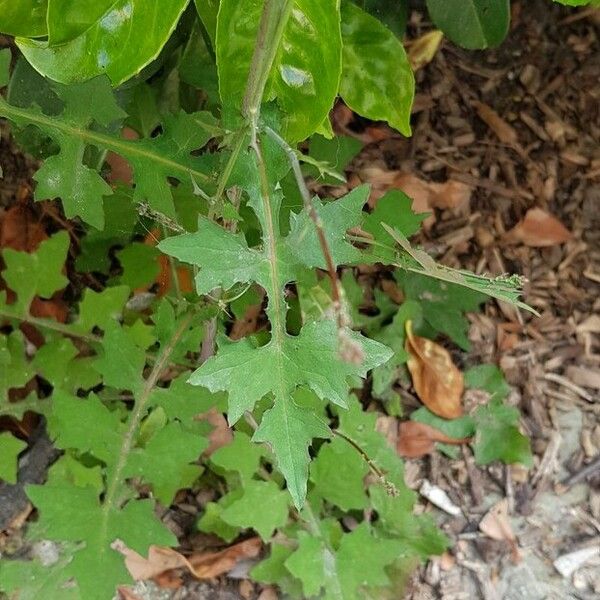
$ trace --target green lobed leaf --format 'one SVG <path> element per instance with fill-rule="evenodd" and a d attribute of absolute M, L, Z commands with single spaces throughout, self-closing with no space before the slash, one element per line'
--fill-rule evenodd
<path fill-rule="evenodd" d="M 398 269 L 394 275 L 398 283 L 408 300 L 418 302 L 422 310 L 422 316 L 426 323 L 433 328 L 434 332 L 445 334 L 463 349 L 468 351 L 470 347 L 468 336 L 469 322 L 464 313 L 478 311 L 480 306 L 487 299 L 483 293 L 458 285 L 438 280 L 422 275 Z"/>
<path fill-rule="evenodd" d="M 455 43 L 465 48 L 472 49 L 478 49 L 497 46 L 503 41 L 508 32 L 510 21 L 510 0 L 426 0 L 429 13 L 434 24 L 440 29 Z"/>
<path fill-rule="evenodd" d="M 23 334 L 18 329 L 9 334 L 0 336 L 0 414 L 13 414 L 16 416 L 20 416 L 22 402 L 16 403 L 8 403 L 8 393 L 10 389 L 19 388 L 25 386 L 36 373 L 26 358 L 25 341 Z"/>
<path fill-rule="evenodd" d="M 104 224 L 102 207 L 103 197 L 113 192 L 97 172 L 82 162 L 85 150 L 90 146 L 114 152 L 127 160 L 132 167 L 135 185 L 133 199 L 137 202 L 147 201 L 152 208 L 172 219 L 176 216 L 169 177 L 186 184 L 205 185 L 211 181 L 213 174 L 207 175 L 214 159 L 210 155 L 193 156 L 192 152 L 201 148 L 212 138 L 222 133 L 213 116 L 205 112 L 170 115 L 164 117 L 162 134 L 149 139 L 125 140 L 117 134 L 93 126 L 95 122 L 106 127 L 110 121 L 125 116 L 115 103 L 107 78 L 101 77 L 79 84 L 64 86 L 55 84 L 54 89 L 66 105 L 61 115 L 43 113 L 38 107 L 29 108 L 10 105 L 0 97 L 0 115 L 9 119 L 19 126 L 33 125 L 58 143 L 61 151 L 47 160 L 35 177 L 38 182 L 35 199 L 61 197 L 68 217 L 79 216 L 101 230 Z"/>
<path fill-rule="evenodd" d="M 6 431 L 0 433 L 0 479 L 10 484 L 14 484 L 17 482 L 18 464 L 18 455 L 27 447 L 27 443 L 13 436 L 12 433 Z"/>
<path fill-rule="evenodd" d="M 247 485 L 251 481 L 259 466 L 264 451 L 259 445 L 251 443 L 250 437 L 246 434 L 240 431 L 236 431 L 232 442 L 216 450 L 210 457 L 211 463 L 218 468 L 222 469 L 229 472 L 233 471 L 238 472 L 243 486 Z"/>
<path fill-rule="evenodd" d="M 475 459 L 478 464 L 486 465 L 496 460 L 500 460 L 508 464 L 519 463 L 527 467 L 532 467 L 533 461 L 530 445 L 530 440 L 519 431 L 518 425 L 520 418 L 520 414 L 517 408 L 504 405 L 499 401 L 491 400 L 488 405 L 479 407 L 473 415 L 476 422 L 476 433 L 473 442 L 473 447 Z"/>
<path fill-rule="evenodd" d="M 130 583 L 131 577 L 125 567 L 123 557 L 109 545 L 119 538 L 130 548 L 143 555 L 147 554 L 148 547 L 152 544 L 171 546 L 177 543 L 175 536 L 155 517 L 152 500 L 142 500 L 128 503 L 122 508 L 101 503 L 97 493 L 90 486 L 82 488 L 63 484 L 57 485 L 27 486 L 27 494 L 40 513 L 37 529 L 48 539 L 67 542 L 85 542 L 74 554 L 70 562 L 54 571 L 57 579 L 63 584 L 72 577 L 75 578 L 82 597 L 88 600 L 106 600 L 114 595 L 117 583 Z M 98 577 L 96 565 L 102 565 L 102 577 Z"/>
<path fill-rule="evenodd" d="M 377 248 L 377 260 L 383 262 L 387 261 L 392 262 L 394 258 L 394 251 L 384 246 L 394 246 L 394 241 L 387 230 L 381 225 L 383 223 L 403 233 L 407 238 L 419 231 L 422 221 L 427 217 L 427 213 L 415 214 L 412 210 L 412 200 L 400 190 L 389 190 L 378 200 L 373 210 L 365 219 L 362 229 L 372 235 L 375 242 L 386 245 Z"/>
<path fill-rule="evenodd" d="M 106 385 L 120 389 L 127 389 L 136 392 L 141 389 L 143 382 L 141 373 L 145 362 L 145 352 L 135 344 L 129 335 L 118 325 L 114 322 L 108 322 L 103 341 L 103 355 L 95 360 L 94 367 L 102 376 Z"/>
<path fill-rule="evenodd" d="M 471 368 L 464 373 L 465 385 L 469 388 L 481 389 L 487 391 L 490 395 L 492 399 L 504 400 L 510 392 L 510 387 L 506 381 L 503 372 L 496 365 L 490 364 L 481 364 Z"/>
<path fill-rule="evenodd" d="M 63 83 L 82 81 L 104 74 L 108 75 L 114 86 L 119 85 L 138 73 L 157 56 L 175 28 L 189 0 L 175 0 L 159 4 L 146 0 L 101 0 L 94 2 L 89 1 L 88 8 L 72 6 L 65 17 L 63 2 L 48 13 L 49 41 L 40 41 L 21 37 L 16 40 L 19 48 L 31 64 L 44 76 Z M 74 21 L 75 15 L 79 18 L 79 22 Z"/>
<path fill-rule="evenodd" d="M 306 492 L 307 467 L 309 459 L 307 449 L 312 437 L 328 437 L 329 433 L 325 424 L 312 414 L 296 407 L 290 394 L 300 385 L 307 385 L 321 397 L 344 407 L 350 376 L 365 376 L 367 371 L 389 358 L 389 352 L 381 345 L 350 331 L 344 333 L 348 343 L 362 349 L 365 358 L 360 366 L 348 363 L 339 357 L 340 333 L 332 320 L 306 324 L 295 338 L 285 331 L 286 304 L 283 295 L 284 286 L 294 279 L 302 266 L 293 251 L 294 234 L 285 239 L 280 236 L 278 229 L 281 194 L 273 189 L 269 198 L 264 198 L 252 176 L 242 181 L 250 197 L 250 204 L 260 222 L 263 233 L 263 246 L 260 250 L 248 247 L 245 239 L 201 218 L 197 232 L 166 239 L 159 244 L 161 251 L 201 267 L 195 282 L 198 292 L 206 293 L 216 287 L 228 288 L 234 284 L 256 282 L 265 289 L 269 298 L 267 315 L 272 325 L 272 339 L 264 346 L 257 348 L 248 338 L 232 343 L 222 340 L 217 354 L 204 363 L 189 379 L 192 384 L 205 386 L 212 391 L 227 391 L 229 395 L 228 421 L 235 423 L 246 410 L 252 410 L 258 400 L 271 393 L 275 406 L 264 415 L 264 422 L 255 435 L 255 440 L 269 443 L 275 452 L 280 469 L 286 478 L 289 490 L 297 506 L 301 506 Z M 346 227 L 344 219 L 338 219 L 333 202 L 330 212 L 323 212 L 324 227 L 333 235 L 336 226 L 331 222 L 337 219 L 338 227 Z M 311 247 L 319 243 L 311 231 L 307 229 L 304 250 L 310 256 L 316 256 Z M 350 200 L 358 213 L 365 200 L 365 190 L 359 190 Z M 253 160 L 250 156 L 241 154 L 241 165 L 246 173 L 251 172 Z M 273 169 L 286 173 L 280 165 L 281 157 L 276 154 L 266 163 Z M 273 151 L 266 142 L 265 151 Z"/>
<path fill-rule="evenodd" d="M 26 314 L 34 297 L 50 298 L 54 293 L 66 287 L 69 282 L 63 271 L 69 247 L 69 234 L 65 231 L 61 231 L 41 243 L 36 251 L 32 253 L 17 251 L 7 247 L 1 251 L 5 266 L 2 276 L 9 288 L 17 294 L 17 301 L 9 308 L 17 313 Z"/>
<path fill-rule="evenodd" d="M 322 225 L 334 265 L 349 264 L 360 261 L 361 251 L 349 243 L 345 238 L 345 231 L 359 224 L 362 219 L 362 208 L 366 203 L 369 193 L 369 186 L 361 185 L 338 200 L 324 204 L 319 200 L 312 200 Z M 316 229 L 312 220 L 305 209 L 298 216 L 292 215 L 291 231 L 286 241 L 297 261 L 308 267 L 328 268 L 319 242 Z"/>
<path fill-rule="evenodd" d="M 225 508 L 221 514 L 221 519 L 230 525 L 245 528 L 252 528 L 260 535 L 263 540 L 268 540 L 276 529 L 285 525 L 288 519 L 289 508 L 288 504 L 289 498 L 273 481 L 250 481 L 244 488 L 243 495 L 237 500 Z"/>
<path fill-rule="evenodd" d="M 369 469 L 362 456 L 346 441 L 336 436 L 332 442 L 324 444 L 310 467 L 310 479 L 314 485 L 314 491 L 321 497 L 345 511 L 366 509 L 368 499 L 365 490 L 364 479 Z"/>
<path fill-rule="evenodd" d="M 48 0 L 0 0 L 0 32 L 7 35 L 36 37 L 46 35 L 47 31 L 46 20 L 46 15 Z"/>
<path fill-rule="evenodd" d="M 173 422 L 166 425 L 152 436 L 148 443 L 141 447 L 135 448 L 129 457 L 123 473 L 124 477 L 140 477 L 144 480 L 152 483 L 154 496 L 165 506 L 170 505 L 177 491 L 190 486 L 198 477 L 203 469 L 197 465 L 192 463 L 198 460 L 202 451 L 208 447 L 208 440 L 194 433 L 185 430 L 181 424 Z"/>
<path fill-rule="evenodd" d="M 405 135 L 410 135 L 410 116 L 414 93 L 414 77 L 404 49 L 397 37 L 378 20 L 350 2 L 346 2 L 342 4 L 341 21 L 343 49 L 342 75 L 340 85 L 340 94 L 345 103 L 358 114 L 374 120 L 384 120 Z"/>
<path fill-rule="evenodd" d="M 108 287 L 98 293 L 90 288 L 84 290 L 83 297 L 79 305 L 79 317 L 76 323 L 76 327 L 79 331 L 86 332 L 90 332 L 97 327 L 104 331 L 109 327 L 111 322 L 116 321 L 120 319 L 124 308 L 130 293 L 129 287 L 122 285 L 120 286 Z"/>

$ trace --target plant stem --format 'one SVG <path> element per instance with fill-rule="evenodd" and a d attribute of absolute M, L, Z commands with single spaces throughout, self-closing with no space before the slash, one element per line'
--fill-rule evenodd
<path fill-rule="evenodd" d="M 290 162 L 299 190 L 303 199 L 304 207 L 313 223 L 316 230 L 318 239 L 327 267 L 327 271 L 331 281 L 333 306 L 339 327 L 345 327 L 349 325 L 342 301 L 343 295 L 330 248 L 324 230 L 322 222 L 316 210 L 302 173 L 300 164 L 296 153 L 290 145 L 276 132 L 271 127 L 266 127 L 265 130 L 268 136 L 272 138 L 286 153 Z"/>
<path fill-rule="evenodd" d="M 110 512 L 117 507 L 118 502 L 117 493 L 122 482 L 122 473 L 126 465 L 129 454 L 133 446 L 135 434 L 144 416 L 147 403 L 151 393 L 168 363 L 177 343 L 190 324 L 193 318 L 193 313 L 189 312 L 182 320 L 168 343 L 161 351 L 156 362 L 134 404 L 118 455 L 118 460 L 108 478 L 105 497 L 102 507 L 103 516 L 101 526 L 105 536 Z"/>
<path fill-rule="evenodd" d="M 256 134 L 257 124 L 264 91 L 273 62 L 280 44 L 283 33 L 293 6 L 293 0 L 265 0 L 258 31 L 255 49 L 252 59 L 242 106 L 242 113 L 248 119 L 252 129 L 251 133 L 254 138 Z"/>

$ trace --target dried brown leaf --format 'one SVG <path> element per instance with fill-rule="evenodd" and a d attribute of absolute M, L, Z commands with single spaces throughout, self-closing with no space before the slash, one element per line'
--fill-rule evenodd
<path fill-rule="evenodd" d="M 497 113 L 496 111 L 486 104 L 476 101 L 472 103 L 478 115 L 495 134 L 503 144 L 512 145 L 518 144 L 518 136 L 516 130 Z"/>
<path fill-rule="evenodd" d="M 442 432 L 426 424 L 412 421 L 405 421 L 400 423 L 398 439 L 396 448 L 399 454 L 406 458 L 417 458 L 433 452 L 436 442 L 458 445 L 469 442 L 469 438 L 457 439 L 448 437 Z"/>
<path fill-rule="evenodd" d="M 154 578 L 167 571 L 180 568 L 186 568 L 195 577 L 199 579 L 207 579 L 219 576 L 229 571 L 241 560 L 258 556 L 262 546 L 260 539 L 256 537 L 241 542 L 217 552 L 204 552 L 193 555 L 187 558 L 172 548 L 162 547 L 153 545 L 149 547 L 147 559 L 125 545 L 122 541 L 117 539 L 110 546 L 125 556 L 125 565 L 134 580 L 144 580 Z"/>
<path fill-rule="evenodd" d="M 407 365 L 412 377 L 414 387 L 423 404 L 436 415 L 449 419 L 460 417 L 463 413 L 461 400 L 464 387 L 463 375 L 454 364 L 448 351 L 429 339 L 418 337 L 413 334 L 411 321 L 407 321 L 406 325 L 407 339 L 405 347 L 410 356 Z"/>
<path fill-rule="evenodd" d="M 493 539 L 508 542 L 511 548 L 513 561 L 517 563 L 520 559 L 516 537 L 512 529 L 508 514 L 508 500 L 505 498 L 494 505 L 482 519 L 479 524 L 479 528 L 484 534 Z"/>
<path fill-rule="evenodd" d="M 528 210 L 523 219 L 512 229 L 507 233 L 507 241 L 514 242 L 520 242 L 529 247 L 547 247 L 564 243 L 571 238 L 571 234 L 567 228 L 555 217 L 540 208 L 536 207 Z"/>

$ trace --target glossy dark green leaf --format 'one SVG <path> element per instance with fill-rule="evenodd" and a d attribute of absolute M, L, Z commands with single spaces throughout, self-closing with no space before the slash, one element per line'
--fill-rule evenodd
<path fill-rule="evenodd" d="M 58 46 L 50 46 L 48 42 L 17 38 L 17 44 L 29 62 L 42 74 L 54 80 L 65 83 L 86 80 L 102 74 L 107 74 L 114 85 L 120 84 L 138 73 L 157 56 L 175 28 L 179 18 L 190 0 L 172 0 L 168 2 L 158 3 L 151 0 L 119 0 L 111 3 L 107 10 L 77 36 Z M 78 28 L 61 27 L 57 26 L 60 32 L 59 37 L 69 35 Z"/>
<path fill-rule="evenodd" d="M 48 0 L 0 0 L 0 32 L 10 35 L 20 36 L 37 37 L 46 35 L 47 31 L 46 22 L 46 15 Z"/>
<path fill-rule="evenodd" d="M 365 10 L 382 22 L 400 38 L 404 35 L 408 18 L 409 6 L 409 0 L 363 0 L 361 6 Z"/>
<path fill-rule="evenodd" d="M 194 0 L 194 3 L 199 16 L 214 49 L 216 40 L 217 17 L 220 4 L 220 0 Z"/>
<path fill-rule="evenodd" d="M 294 7 L 284 34 L 276 64 L 272 73 L 271 92 L 276 95 L 285 113 L 284 130 L 286 138 L 294 142 L 303 140 L 317 130 L 328 115 L 338 92 L 342 64 L 339 3 L 335 0 L 296 0 Z"/>
<path fill-rule="evenodd" d="M 374 120 L 384 120 L 403 134 L 410 135 L 410 115 L 414 92 L 414 77 L 404 49 L 397 37 L 379 21 L 353 4 L 347 2 L 342 7 L 343 70 L 340 85 L 340 94 L 348 106 L 361 115 Z"/>
<path fill-rule="evenodd" d="M 284 125 L 285 136 L 292 141 L 302 140 L 319 129 L 332 106 L 337 93 L 341 67 L 341 43 L 339 27 L 339 10 L 337 0 L 295 0 L 292 12 L 283 35 L 283 39 L 272 69 L 268 92 L 269 97 L 277 97 L 286 114 Z M 218 16 L 216 49 L 220 95 L 224 105 L 231 111 L 239 112 L 257 36 L 259 19 L 263 3 L 256 0 L 222 0 Z"/>
<path fill-rule="evenodd" d="M 114 0 L 65 0 L 48 0 L 47 24 L 48 28 L 48 41 L 50 45 L 62 44 L 73 39 L 81 34 L 99 20 L 111 7 L 115 3 Z"/>
<path fill-rule="evenodd" d="M 436 26 L 455 43 L 465 48 L 478 49 L 497 46 L 501 43 L 507 34 L 510 22 L 510 0 L 427 0 L 427 5 L 431 18 Z"/>

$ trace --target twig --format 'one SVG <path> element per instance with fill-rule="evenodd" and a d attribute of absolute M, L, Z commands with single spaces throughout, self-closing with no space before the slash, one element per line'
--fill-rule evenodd
<path fill-rule="evenodd" d="M 595 398 L 585 390 L 564 377 L 554 373 L 545 373 L 543 377 L 546 381 L 550 381 L 558 384 L 572 391 L 581 397 L 585 400 L 589 402 L 593 402 Z"/>
<path fill-rule="evenodd" d="M 569 487 L 586 479 L 590 476 L 600 471 L 600 454 L 591 462 L 583 467 L 575 473 L 571 475 L 561 482 L 564 486 Z"/>

